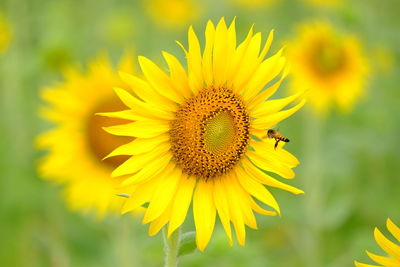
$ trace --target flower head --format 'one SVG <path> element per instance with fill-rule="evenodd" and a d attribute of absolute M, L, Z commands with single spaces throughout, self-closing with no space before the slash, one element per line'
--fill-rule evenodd
<path fill-rule="evenodd" d="M 354 262 L 357 267 L 379 266 L 390 267 L 400 266 L 400 227 L 396 226 L 388 217 L 386 225 L 389 231 L 397 241 L 397 244 L 391 241 L 387 238 L 380 232 L 378 228 L 375 228 L 374 232 L 374 236 L 376 241 L 381 248 L 389 255 L 387 256 L 380 256 L 370 252 L 366 251 L 369 257 L 379 265 L 372 265 L 360 263 L 356 261 Z"/>
<path fill-rule="evenodd" d="M 172 234 L 184 221 L 192 200 L 197 245 L 200 250 L 204 250 L 212 235 L 217 212 L 231 244 L 232 244 L 231 222 L 235 229 L 238 241 L 243 246 L 245 242 L 245 225 L 257 229 L 254 212 L 272 216 L 280 212 L 279 205 L 264 185 L 280 188 L 299 195 L 302 191 L 279 181 L 270 175 L 274 173 L 288 179 L 296 176 L 292 169 L 299 161 L 282 147 L 282 143 L 274 150 L 275 140 L 266 138 L 266 129 L 271 128 L 300 109 L 305 103 L 302 93 L 280 99 L 266 100 L 275 93 L 287 73 L 281 51 L 264 60 L 273 39 L 273 31 L 269 35 L 265 44 L 261 49 L 261 33 L 254 34 L 252 27 L 245 40 L 236 46 L 235 22 L 228 27 L 222 18 L 216 27 L 209 21 L 205 33 L 205 46 L 202 52 L 197 36 L 191 26 L 188 33 L 189 45 L 188 51 L 181 45 L 187 57 L 187 72 L 174 55 L 164 52 L 164 57 L 169 67 L 169 75 L 146 57 L 138 57 L 144 78 L 121 72 L 121 79 L 130 85 L 130 91 L 117 88 L 116 92 L 120 98 L 130 109 L 107 114 L 111 117 L 122 117 L 134 121 L 127 124 L 105 128 L 107 131 L 116 135 L 137 137 L 134 141 L 118 148 L 109 155 L 130 155 L 129 159 L 112 172 L 115 178 L 125 174 L 120 191 L 131 196 L 124 205 L 123 212 L 134 210 L 149 202 L 143 221 L 150 224 L 149 234 L 154 235 L 168 222 L 168 235 Z M 294 102 L 299 102 L 289 109 L 281 110 Z"/>
<path fill-rule="evenodd" d="M 297 38 L 289 45 L 289 58 L 292 65 L 293 77 L 293 90 L 306 87 L 311 90 L 309 98 L 312 105 L 317 112 L 325 112 L 332 104 L 336 104 L 344 111 L 348 111 L 352 107 L 354 102 L 361 96 L 364 90 L 368 68 L 359 42 L 355 37 L 336 33 L 332 27 L 327 24 L 319 23 L 303 25 L 299 28 Z"/>
<path fill-rule="evenodd" d="M 120 207 L 121 201 L 120 197 L 115 196 L 116 192 L 115 187 L 118 183 L 118 179 L 110 179 L 110 172 L 127 158 L 123 156 L 105 160 L 102 159 L 118 146 L 131 140 L 133 138 L 113 136 L 103 131 L 101 127 L 114 125 L 126 122 L 124 119 L 108 118 L 96 116 L 95 112 L 106 112 L 124 109 L 123 103 L 115 96 L 112 88 L 116 86 L 127 87 L 121 80 L 106 56 L 102 56 L 90 64 L 89 73 L 81 74 L 78 70 L 70 69 L 65 76 L 65 80 L 57 85 L 42 90 L 42 97 L 48 104 L 39 111 L 42 117 L 55 124 L 55 128 L 41 135 L 37 140 L 37 144 L 40 148 L 49 149 L 49 154 L 40 162 L 39 170 L 40 176 L 65 184 L 65 194 L 68 203 L 72 209 L 83 211 L 94 211 L 100 216 L 111 210 L 115 210 Z M 128 71 L 133 71 L 132 62 L 128 53 L 121 61 L 119 68 Z"/>

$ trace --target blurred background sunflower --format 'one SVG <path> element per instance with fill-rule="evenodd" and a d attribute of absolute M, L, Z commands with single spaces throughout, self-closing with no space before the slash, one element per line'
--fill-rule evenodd
<path fill-rule="evenodd" d="M 356 96 L 350 110 L 344 114 L 334 107 L 327 116 L 317 116 L 306 107 L 294 118 L 290 118 L 280 125 L 280 131 L 292 141 L 285 146 L 303 163 L 296 168 L 297 178 L 291 185 L 301 188 L 306 194 L 294 197 L 279 190 L 271 190 L 285 212 L 280 218 L 257 217 L 260 226 L 258 231 L 249 230 L 245 247 L 228 245 L 221 225 L 217 225 L 206 253 L 197 252 L 181 259 L 181 266 L 324 266 L 333 267 L 352 266 L 354 259 L 363 263 L 371 263 L 364 250 L 378 253 L 380 249 L 371 236 L 371 230 L 375 225 L 381 230 L 389 213 L 393 222 L 399 222 L 400 158 L 397 145 L 400 132 L 399 104 L 400 94 L 400 36 L 400 5 L 397 0 L 341 0 L 339 4 L 328 6 L 310 5 L 304 0 L 277 0 L 258 8 L 244 8 L 235 1 L 191 0 L 194 9 L 187 7 L 181 17 L 179 9 L 173 11 L 172 1 L 158 1 L 157 7 L 170 3 L 163 11 L 173 15 L 179 25 L 156 22 L 162 15 L 152 15 L 147 5 L 150 1 L 58 1 L 2 0 L 0 4 L 0 11 L 12 36 L 5 50 L 0 53 L 0 237 L 0 263 L 4 266 L 161 266 L 163 257 L 161 235 L 148 239 L 145 227 L 139 227 L 140 221 L 128 215 L 117 217 L 108 216 L 102 221 L 96 220 L 94 216 L 71 212 L 60 193 L 62 189 L 39 177 L 37 170 L 40 161 L 49 154 L 46 150 L 34 150 L 34 140 L 39 134 L 53 129 L 54 125 L 37 116 L 37 109 L 44 104 L 40 96 L 43 88 L 65 80 L 62 74 L 66 67 L 77 62 L 86 67 L 103 49 L 109 52 L 111 62 L 117 63 L 124 50 L 133 46 L 138 54 L 151 58 L 165 70 L 160 50 L 166 50 L 183 62 L 186 57 L 173 40 L 186 40 L 188 23 L 203 33 L 208 18 L 216 23 L 222 16 L 229 22 L 236 16 L 238 40 L 243 40 L 250 26 L 256 24 L 256 32 L 274 28 L 278 34 L 270 53 L 274 53 L 285 43 L 288 51 L 296 38 L 295 29 L 307 21 L 328 23 L 335 33 L 352 35 L 358 40 L 369 67 L 368 79 L 362 85 L 363 97 Z M 190 219 L 183 227 L 185 231 L 193 229 Z M 291 82 L 283 82 L 281 88 L 289 90 Z M 296 75 L 294 65 L 288 80 Z M 283 89 L 276 99 L 288 94 Z M 6 35 L 0 29 L 0 40 Z M 200 42 L 204 44 L 204 36 L 199 35 Z M 314 90 L 305 86 L 298 89 Z"/>
<path fill-rule="evenodd" d="M 168 0 L 170 1 L 162 0 L 143 0 L 143 5 L 146 10 L 148 15 L 157 26 L 161 28 L 168 28 L 172 30 L 178 30 L 181 28 L 185 28 L 187 25 L 192 23 L 201 16 L 202 10 L 201 4 L 194 0 Z"/>
<path fill-rule="evenodd" d="M 134 72 L 132 55 L 126 54 L 118 65 L 114 68 L 106 55 L 99 56 L 97 60 L 91 61 L 88 71 L 72 69 L 66 70 L 65 81 L 51 87 L 44 88 L 40 94 L 45 103 L 40 110 L 40 116 L 51 123 L 55 124 L 54 128 L 40 135 L 36 141 L 38 148 L 49 150 L 48 155 L 41 159 L 38 168 L 39 174 L 43 177 L 66 185 L 64 193 L 69 206 L 73 210 L 79 210 L 85 212 L 93 211 L 97 216 L 102 217 L 108 212 L 119 210 L 121 198 L 117 196 L 116 186 L 119 179 L 111 179 L 110 175 L 112 170 L 127 159 L 123 156 L 104 159 L 110 152 L 126 142 L 132 141 L 132 138 L 112 136 L 103 131 L 102 127 L 128 122 L 123 119 L 105 118 L 95 114 L 103 112 L 109 112 L 127 109 L 114 93 L 113 87 L 127 87 L 119 78 L 117 69 L 129 72 Z"/>
<path fill-rule="evenodd" d="M 293 91 L 298 90 L 303 87 L 307 88 L 312 91 L 309 96 L 311 106 L 315 109 L 317 113 L 326 113 L 332 106 L 336 106 L 343 111 L 349 111 L 353 106 L 355 101 L 362 96 L 366 88 L 368 71 L 369 67 L 364 55 L 363 48 L 357 38 L 351 35 L 342 35 L 336 32 L 329 24 L 321 22 L 311 22 L 311 23 L 300 25 L 297 30 L 297 35 L 289 45 L 289 50 L 288 54 L 289 60 L 292 63 L 293 81 L 291 86 Z"/>

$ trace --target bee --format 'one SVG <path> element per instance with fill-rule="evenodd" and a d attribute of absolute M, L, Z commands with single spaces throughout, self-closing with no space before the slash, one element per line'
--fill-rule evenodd
<path fill-rule="evenodd" d="M 268 129 L 267 134 L 264 138 L 266 137 L 268 138 L 272 138 L 276 140 L 274 147 L 275 151 L 280 141 L 288 143 L 290 140 L 282 135 L 276 130 L 272 129 Z"/>

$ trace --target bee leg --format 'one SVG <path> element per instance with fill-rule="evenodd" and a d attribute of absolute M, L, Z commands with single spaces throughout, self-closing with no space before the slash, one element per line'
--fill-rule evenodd
<path fill-rule="evenodd" d="M 280 140 L 277 140 L 274 146 L 275 151 L 277 147 Z"/>

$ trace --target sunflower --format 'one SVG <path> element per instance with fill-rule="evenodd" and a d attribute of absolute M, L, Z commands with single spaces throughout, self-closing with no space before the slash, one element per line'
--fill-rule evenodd
<path fill-rule="evenodd" d="M 201 7 L 193 0 L 146 0 L 144 2 L 145 8 L 150 17 L 152 18 L 155 23 L 162 27 L 171 28 L 177 28 L 185 26 L 189 23 L 197 19 L 201 12 Z"/>
<path fill-rule="evenodd" d="M 392 235 L 397 240 L 398 244 L 396 244 L 388 239 L 375 227 L 374 234 L 375 239 L 378 244 L 389 256 L 380 256 L 366 251 L 369 257 L 379 265 L 372 265 L 360 263 L 356 261 L 354 262 L 357 267 L 383 266 L 388 267 L 395 267 L 400 266 L 400 228 L 397 226 L 388 218 L 386 224 L 387 228 Z"/>
<path fill-rule="evenodd" d="M 4 52 L 8 45 L 11 37 L 11 32 L 9 26 L 1 12 L 0 13 L 0 53 Z"/>
<path fill-rule="evenodd" d="M 295 90 L 300 87 L 307 87 L 312 91 L 309 98 L 312 105 L 317 112 L 324 113 L 333 103 L 339 106 L 342 111 L 349 111 L 357 99 L 362 95 L 365 85 L 368 72 L 367 63 L 365 59 L 359 42 L 355 37 L 347 35 L 341 35 L 335 32 L 332 27 L 327 24 L 321 23 L 314 23 L 300 26 L 298 32 L 298 36 L 289 46 L 289 57 L 292 65 L 293 77 L 292 89 Z"/>
<path fill-rule="evenodd" d="M 281 51 L 264 60 L 273 39 L 272 30 L 260 52 L 261 33 L 254 34 L 252 27 L 243 42 L 236 46 L 235 21 L 228 27 L 222 18 L 216 27 L 209 20 L 205 32 L 205 46 L 202 53 L 198 39 L 192 27 L 188 31 L 188 51 L 179 43 L 187 56 L 187 72 L 176 57 L 164 51 L 163 55 L 169 68 L 169 75 L 146 57 L 138 57 L 144 79 L 122 72 L 121 79 L 130 85 L 130 91 L 117 88 L 116 93 L 130 109 L 106 114 L 111 117 L 130 119 L 135 122 L 105 128 L 108 132 L 120 136 L 136 137 L 135 140 L 116 149 L 109 156 L 128 155 L 129 159 L 113 171 L 112 176 L 117 177 L 124 176 L 120 190 L 131 197 L 127 199 L 122 209 L 123 213 L 134 210 L 147 203 L 143 223 L 150 223 L 149 235 L 155 235 L 168 222 L 168 237 L 183 223 L 192 202 L 198 250 L 203 251 L 211 238 L 217 213 L 231 245 L 232 243 L 231 222 L 234 227 L 239 244 L 245 245 L 245 225 L 256 230 L 257 224 L 253 211 L 272 216 L 280 213 L 279 205 L 265 185 L 280 188 L 296 194 L 304 192 L 272 177 L 271 172 L 288 179 L 294 178 L 295 174 L 292 169 L 300 162 L 282 147 L 282 142 L 274 150 L 275 140 L 266 138 L 266 130 L 293 114 L 304 105 L 303 92 L 282 99 L 266 100 L 275 93 L 287 73 Z M 294 106 L 285 110 L 281 109 L 294 102 Z M 270 209 L 266 209 L 260 205 L 266 204 Z"/>
<path fill-rule="evenodd" d="M 127 87 L 121 80 L 109 61 L 107 56 L 103 55 L 90 64 L 90 70 L 85 74 L 81 74 L 78 70 L 70 69 L 65 73 L 65 81 L 43 90 L 41 95 L 48 105 L 40 110 L 41 116 L 56 125 L 56 127 L 38 137 L 37 144 L 40 148 L 49 149 L 49 154 L 39 163 L 39 173 L 43 177 L 65 184 L 65 194 L 68 204 L 73 210 L 92 211 L 102 216 L 109 211 L 119 209 L 121 200 L 116 195 L 115 187 L 119 180 L 110 179 L 110 172 L 127 158 L 123 156 L 102 160 L 106 155 L 120 145 L 132 140 L 128 137 L 117 137 L 104 132 L 100 127 L 119 124 L 127 121 L 120 119 L 116 119 L 94 116 L 98 112 L 114 111 L 125 107 L 115 95 L 112 88 L 116 86 Z M 119 68 L 129 72 L 134 70 L 128 53 L 120 62 Z"/>

